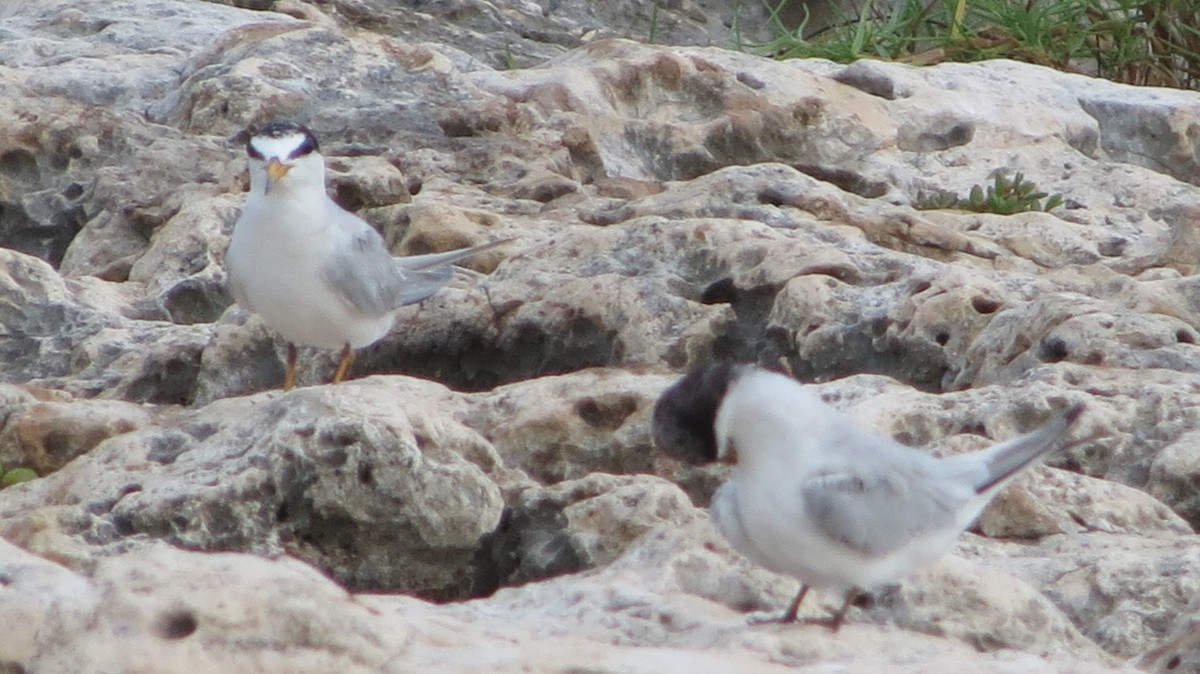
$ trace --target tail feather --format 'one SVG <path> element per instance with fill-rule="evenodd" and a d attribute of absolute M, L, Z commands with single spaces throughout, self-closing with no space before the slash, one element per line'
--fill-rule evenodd
<path fill-rule="evenodd" d="M 453 268 L 449 266 L 442 266 L 424 269 L 408 270 L 403 271 L 405 281 L 394 299 L 394 306 L 398 307 L 419 302 L 431 296 L 448 283 L 453 275 Z"/>
<path fill-rule="evenodd" d="M 403 272 L 420 271 L 452 264 L 478 253 L 515 240 L 508 238 L 498 240 L 475 246 L 443 252 L 400 257 L 394 258 L 396 266 Z"/>
<path fill-rule="evenodd" d="M 1058 447 L 1057 441 L 1070 426 L 1075 422 L 1085 409 L 1084 403 L 1079 403 L 1066 410 L 1057 418 L 1034 431 L 995 446 L 986 451 L 982 457 L 985 468 L 974 485 L 975 493 L 980 494 L 998 490 L 1038 459 Z"/>

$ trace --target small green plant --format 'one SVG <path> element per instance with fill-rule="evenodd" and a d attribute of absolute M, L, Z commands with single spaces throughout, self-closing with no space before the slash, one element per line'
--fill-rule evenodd
<path fill-rule="evenodd" d="M 22 482 L 30 481 L 38 477 L 37 473 L 31 469 L 22 467 L 5 470 L 0 463 L 0 489 Z"/>
<path fill-rule="evenodd" d="M 651 15 L 647 42 L 650 44 L 654 44 L 657 40 L 658 26 L 660 6 L 658 2 L 654 2 Z"/>
<path fill-rule="evenodd" d="M 957 209 L 975 212 L 1005 215 L 1031 211 L 1048 211 L 1063 204 L 1064 200 L 1061 194 L 1049 194 L 1039 190 L 1033 182 L 1025 180 L 1022 172 L 1017 172 L 1010 179 L 1002 173 L 996 174 L 992 185 L 985 188 L 980 184 L 972 187 L 967 198 L 962 199 L 952 192 L 938 190 L 932 193 L 918 192 L 915 205 L 920 210 L 948 209 Z"/>
<path fill-rule="evenodd" d="M 995 58 L 1009 58 L 1134 84 L 1200 89 L 1200 3 L 1195 0 L 901 0 L 897 2 L 862 1 L 857 16 L 843 16 L 829 27 L 809 32 L 807 13 L 795 27 L 780 17 L 791 0 L 760 0 L 767 4 L 769 23 L 776 37 L 755 50 L 779 58 L 826 58 L 844 63 L 864 57 L 928 64 L 946 61 L 973 61 Z"/>
<path fill-rule="evenodd" d="M 515 60 L 512 48 L 511 41 L 506 40 L 505 44 L 504 59 L 504 70 L 515 70 L 516 68 Z"/>

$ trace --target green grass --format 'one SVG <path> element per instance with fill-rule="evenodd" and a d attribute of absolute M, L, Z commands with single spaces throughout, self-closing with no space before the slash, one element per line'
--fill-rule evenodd
<path fill-rule="evenodd" d="M 772 3 L 769 19 L 776 38 L 753 49 L 780 58 L 823 58 L 846 63 L 863 57 L 926 64 L 948 61 L 972 61 L 996 58 L 1009 58 L 1102 77 L 1126 83 L 1200 89 L 1200 0 L 900 0 L 861 0 L 860 11 L 805 39 L 807 20 L 788 26 L 781 13 L 788 0 L 763 0 Z"/>

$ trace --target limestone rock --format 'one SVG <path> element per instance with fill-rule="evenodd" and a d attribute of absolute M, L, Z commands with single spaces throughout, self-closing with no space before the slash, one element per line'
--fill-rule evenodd
<path fill-rule="evenodd" d="M 331 396 L 328 388 L 302 389 L 281 397 L 274 395 L 223 401 L 199 410 L 166 427 L 148 427 L 111 438 L 58 473 L 5 493 L 5 537 L 76 566 L 90 566 L 98 555 L 120 551 L 154 538 L 197 550 L 244 550 L 273 555 L 286 552 L 315 563 L 351 587 L 418 591 L 430 596 L 455 597 L 471 591 L 472 561 L 479 539 L 496 526 L 501 506 L 499 489 L 486 472 L 496 470 L 497 457 L 479 435 L 436 414 L 421 413 L 418 404 L 436 407 L 445 390 L 433 383 L 398 389 L 376 379 L 354 384 L 360 395 L 348 397 L 349 389 Z M 393 405 L 397 397 L 413 400 L 402 410 Z"/>
<path fill-rule="evenodd" d="M 56 471 L 71 460 L 90 451 L 101 442 L 109 438 L 131 432 L 150 423 L 153 417 L 151 410 L 139 405 L 115 400 L 74 400 L 66 396 L 50 400 L 39 400 L 10 385 L 5 385 L 4 405 L 0 414 L 4 420 L 0 427 L 0 463 L 7 467 L 27 466 L 42 474 Z"/>

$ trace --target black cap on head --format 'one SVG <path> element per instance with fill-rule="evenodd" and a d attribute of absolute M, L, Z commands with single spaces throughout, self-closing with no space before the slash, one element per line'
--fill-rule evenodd
<path fill-rule="evenodd" d="M 286 120 L 275 120 L 259 126 L 248 129 L 246 133 L 246 151 L 249 156 L 260 160 L 264 156 L 254 144 L 255 138 L 281 138 L 292 135 L 303 136 L 303 141 L 288 155 L 289 159 L 305 155 L 315 151 L 319 151 L 319 145 L 315 136 L 309 128 L 298 123 Z"/>
<path fill-rule="evenodd" d="M 718 410 L 730 385 L 748 366 L 724 362 L 711 364 L 695 369 L 665 391 L 656 404 L 653 416 L 653 434 L 656 445 L 671 457 L 695 464 L 711 463 L 719 459 L 715 425 Z"/>

